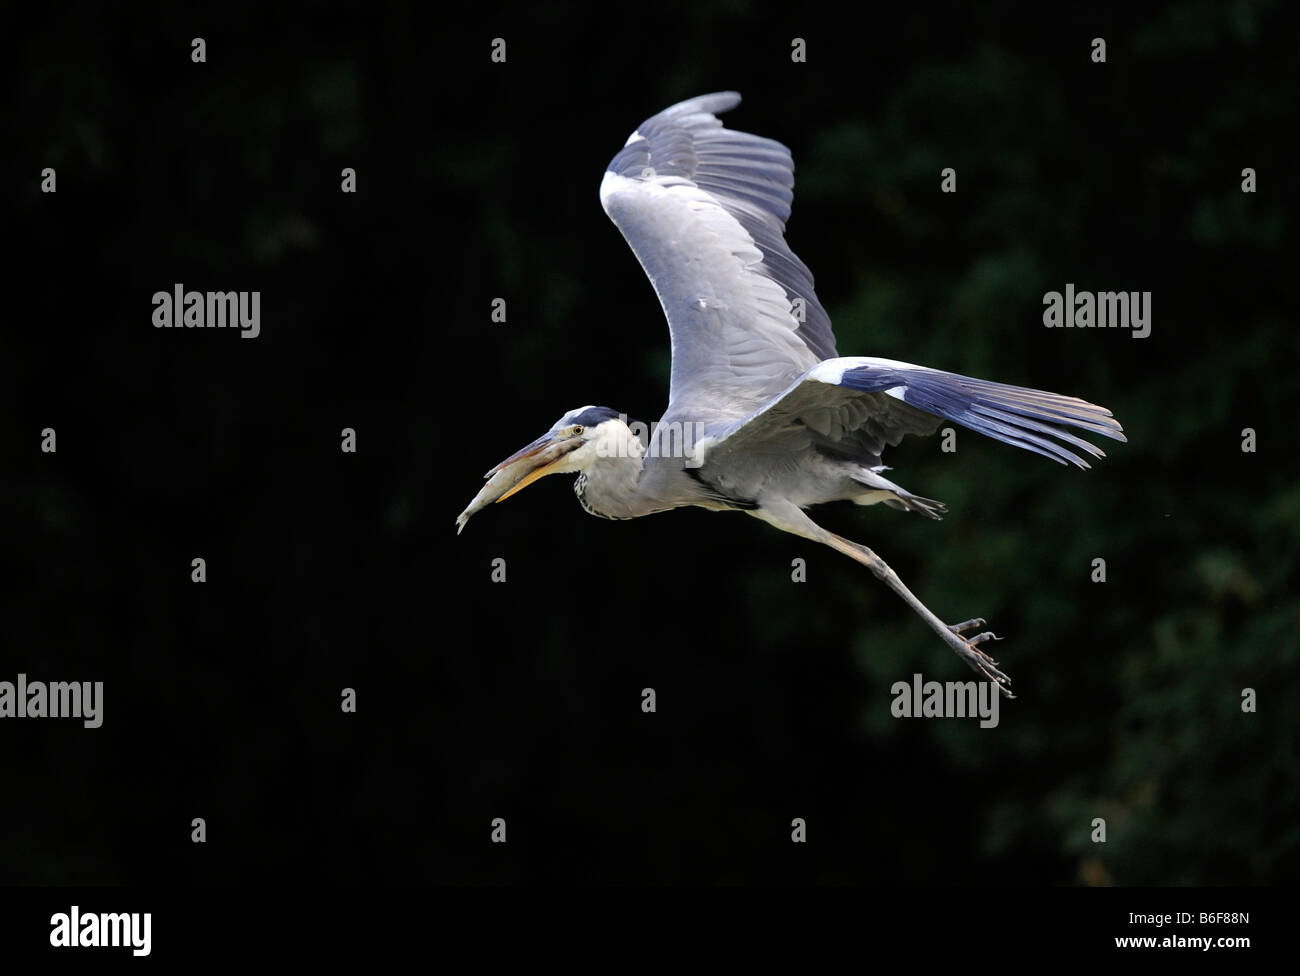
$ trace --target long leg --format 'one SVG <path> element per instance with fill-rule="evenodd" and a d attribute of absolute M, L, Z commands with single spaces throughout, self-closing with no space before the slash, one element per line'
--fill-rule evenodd
<path fill-rule="evenodd" d="M 981 617 L 951 626 L 944 623 L 919 600 L 885 562 L 869 548 L 826 531 L 823 542 L 868 567 L 883 582 L 896 592 L 969 666 L 989 679 L 1008 697 L 1014 697 L 1008 687 L 1010 680 L 998 667 L 996 661 L 978 648 L 979 643 L 999 639 L 991 632 L 982 632 L 968 639 L 961 636 L 962 631 L 985 626 Z"/>
<path fill-rule="evenodd" d="M 978 618 L 951 626 L 944 623 L 913 594 L 887 563 L 868 548 L 823 529 L 792 504 L 783 502 L 775 506 L 767 503 L 760 509 L 750 513 L 781 529 L 827 545 L 868 567 L 874 575 L 893 590 L 971 667 L 994 683 L 1005 696 L 1014 698 L 1009 688 L 1010 680 L 998 667 L 996 661 L 977 647 L 986 641 L 999 639 L 992 632 L 982 632 L 970 638 L 961 637 L 962 631 L 984 627 L 985 620 Z"/>

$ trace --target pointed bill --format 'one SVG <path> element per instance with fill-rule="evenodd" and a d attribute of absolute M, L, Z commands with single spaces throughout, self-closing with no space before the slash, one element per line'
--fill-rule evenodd
<path fill-rule="evenodd" d="M 486 474 L 487 482 L 456 520 L 458 535 L 474 514 L 491 504 L 502 501 L 544 476 L 551 473 L 565 456 L 580 445 L 581 441 L 559 437 L 553 432 L 548 432 L 499 464 Z"/>

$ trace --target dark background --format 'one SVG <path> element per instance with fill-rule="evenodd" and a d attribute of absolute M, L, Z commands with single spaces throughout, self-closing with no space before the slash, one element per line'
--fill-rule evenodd
<path fill-rule="evenodd" d="M 6 15 L 7 63 L 18 69 L 5 139 L 8 319 L 0 343 L 0 484 L 6 600 L 0 619 L 0 680 L 104 680 L 104 727 L 49 721 L 0 722 L 0 881 L 28 883 L 303 881 L 860 882 L 874 884 L 1250 884 L 1293 880 L 1300 871 L 1299 492 L 1296 475 L 1295 184 L 1296 20 L 1284 2 L 1184 2 L 1105 13 L 999 3 L 893 6 L 842 17 L 804 5 L 773 15 L 734 1 L 658 6 L 540 4 L 460 22 L 413 5 L 159 7 L 125 12 L 86 2 Z M 873 546 L 945 620 L 987 616 L 1018 694 L 997 726 L 891 718 L 889 685 L 914 674 L 964 681 L 971 674 L 896 597 L 851 561 L 744 517 L 689 510 L 624 524 L 588 518 L 558 477 L 479 515 L 459 539 L 452 524 L 488 469 L 573 407 L 595 402 L 653 420 L 667 400 L 668 336 L 650 286 L 596 199 L 603 167 L 640 120 L 685 97 L 734 87 L 746 100 L 725 122 L 787 143 L 799 167 L 789 242 L 814 271 L 844 354 L 876 355 L 1085 397 L 1113 409 L 1130 439 L 1085 473 L 961 432 L 953 455 L 935 438 L 907 441 L 886 458 L 901 485 L 950 505 L 941 524 L 881 508 L 819 511 L 826 526 Z M 262 336 L 152 328 L 150 295 L 173 286 L 262 291 Z M 1044 329 L 1042 295 L 1065 286 L 1153 291 L 1153 335 Z M 509 844 L 489 843 L 491 818 L 508 818 Z M 338 192 L 342 167 L 357 168 L 359 193 Z M 342 687 L 357 688 L 359 713 L 340 714 Z M 807 818 L 809 843 L 790 843 L 791 818 Z M 339 452 L 342 427 L 358 430 L 358 454 Z M 208 843 L 190 843 L 191 818 L 207 818 Z M 44 166 L 58 169 L 58 193 L 39 193 Z M 938 192 L 944 166 L 958 170 L 957 194 Z M 790 63 L 791 38 L 807 39 L 808 63 Z M 57 428 L 58 454 L 38 450 L 45 426 Z M 189 582 L 195 555 L 208 560 L 208 583 Z M 190 63 L 192 37 L 206 38 L 208 63 Z M 1239 191 L 1244 166 L 1257 169 L 1259 193 Z M 1242 688 L 1258 690 L 1259 713 L 1241 713 Z M 1108 843 L 1090 842 L 1092 818 L 1107 819 Z M 508 300 L 508 323 L 489 321 L 493 298 Z M 495 36 L 507 39 L 507 64 L 489 62 Z M 1093 558 L 1107 559 L 1108 582 L 1089 581 Z M 1258 431 L 1258 453 L 1241 452 L 1242 428 Z M 1089 60 L 1095 36 L 1107 39 L 1108 63 Z M 658 713 L 639 710 L 645 686 L 657 689 Z M 807 559 L 808 582 L 790 582 L 793 558 Z M 507 583 L 490 582 L 493 558 L 507 559 Z"/>

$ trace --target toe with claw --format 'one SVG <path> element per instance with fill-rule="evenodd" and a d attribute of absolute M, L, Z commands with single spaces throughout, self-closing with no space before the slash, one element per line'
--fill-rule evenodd
<path fill-rule="evenodd" d="M 975 618 L 958 624 L 952 625 L 948 628 L 956 638 L 953 645 L 959 656 L 973 669 L 992 681 L 1007 698 L 1015 698 L 1009 687 L 1010 678 L 998 668 L 997 663 L 991 656 L 979 649 L 978 645 L 990 640 L 1001 640 L 997 635 L 989 631 L 981 632 L 970 638 L 961 637 L 964 631 L 981 628 L 987 624 L 983 618 Z"/>

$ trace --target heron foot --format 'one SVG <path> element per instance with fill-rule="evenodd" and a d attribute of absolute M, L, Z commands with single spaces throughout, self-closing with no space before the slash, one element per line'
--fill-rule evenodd
<path fill-rule="evenodd" d="M 953 636 L 949 642 L 960 658 L 974 670 L 981 674 L 996 685 L 1000 692 L 1010 699 L 1015 697 L 1009 688 L 1010 678 L 998 668 L 997 662 L 989 655 L 977 647 L 988 640 L 1002 640 L 996 634 L 986 631 L 969 638 L 961 637 L 963 631 L 980 628 L 986 625 L 984 618 L 974 618 L 959 624 L 951 625 L 947 628 Z"/>

